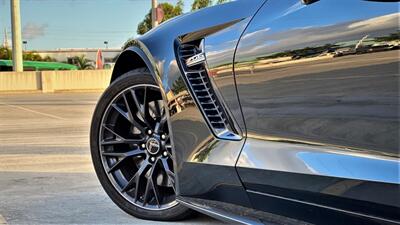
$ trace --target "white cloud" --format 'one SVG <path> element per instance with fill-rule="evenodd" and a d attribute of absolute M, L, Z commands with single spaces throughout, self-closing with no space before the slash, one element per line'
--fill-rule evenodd
<path fill-rule="evenodd" d="M 30 40 L 38 38 L 44 36 L 47 28 L 49 26 L 46 24 L 41 24 L 41 25 L 33 23 L 29 23 L 25 24 L 22 30 L 22 35 L 24 39 Z"/>
<path fill-rule="evenodd" d="M 380 27 L 388 25 L 388 24 L 391 25 L 394 23 L 399 23 L 399 13 L 393 13 L 395 14 L 390 14 L 378 17 L 373 18 L 366 20 L 353 23 L 349 25 L 349 28 L 357 28 L 365 26 L 371 26 Z"/>

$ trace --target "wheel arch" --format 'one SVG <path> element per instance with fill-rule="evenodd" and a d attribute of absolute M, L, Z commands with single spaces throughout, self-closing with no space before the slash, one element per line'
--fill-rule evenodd
<path fill-rule="evenodd" d="M 151 54 L 144 44 L 137 40 L 134 40 L 129 46 L 125 47 L 123 51 L 119 56 L 117 60 L 111 76 L 110 84 L 114 82 L 118 78 L 124 74 L 132 70 L 144 67 L 148 69 L 155 82 L 160 88 L 165 105 L 167 106 L 168 104 L 167 98 L 165 93 L 165 89 L 161 80 L 161 75 Z"/>
<path fill-rule="evenodd" d="M 125 48 L 120 55 L 119 55 L 112 73 L 110 83 L 114 82 L 117 78 L 130 71 L 136 69 L 144 67 L 148 69 L 151 74 L 156 82 L 160 85 L 158 73 L 156 73 L 155 65 L 149 52 L 144 49 L 145 47 L 137 42 L 132 46 Z"/>

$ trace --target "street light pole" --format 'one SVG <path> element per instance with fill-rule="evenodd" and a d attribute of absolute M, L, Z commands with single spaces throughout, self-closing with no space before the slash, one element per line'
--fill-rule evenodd
<path fill-rule="evenodd" d="M 27 43 L 29 42 L 25 41 L 22 41 L 22 42 L 24 46 L 24 51 L 27 51 Z"/>
<path fill-rule="evenodd" d="M 22 72 L 23 70 L 23 66 L 22 47 L 21 30 L 20 9 L 20 0 L 11 0 L 10 4 L 11 8 L 11 12 L 12 32 L 12 44 L 13 70 L 16 72 Z"/>
<path fill-rule="evenodd" d="M 152 8 L 151 12 L 152 16 L 151 19 L 152 17 L 152 28 L 156 27 L 157 25 L 158 27 L 157 14 L 157 9 L 158 3 L 157 5 L 157 0 L 152 0 Z"/>

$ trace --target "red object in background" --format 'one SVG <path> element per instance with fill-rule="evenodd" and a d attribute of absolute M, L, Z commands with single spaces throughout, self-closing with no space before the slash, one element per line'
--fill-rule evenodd
<path fill-rule="evenodd" d="M 104 66 L 102 53 L 101 49 L 98 49 L 96 57 L 96 69 L 103 69 L 103 64 Z"/>
<path fill-rule="evenodd" d="M 159 24 L 160 23 L 161 23 L 164 17 L 164 12 L 161 6 L 162 5 L 158 5 L 156 9 L 156 18 Z"/>

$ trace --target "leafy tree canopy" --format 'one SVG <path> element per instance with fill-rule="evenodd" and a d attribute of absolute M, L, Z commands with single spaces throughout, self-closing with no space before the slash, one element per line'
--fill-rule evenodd
<path fill-rule="evenodd" d="M 161 23 L 169 19 L 182 14 L 183 10 L 183 0 L 179 0 L 177 4 L 175 6 L 169 3 L 163 3 L 159 4 L 162 9 L 163 9 L 164 13 L 164 17 Z M 148 31 L 152 28 L 151 13 L 151 9 L 148 14 L 147 13 L 143 21 L 139 24 L 137 29 L 137 33 L 142 35 Z"/>
<path fill-rule="evenodd" d="M 163 3 L 159 4 L 162 9 L 163 9 L 164 13 L 164 17 L 161 23 L 167 20 L 180 15 L 183 13 L 183 7 L 184 5 L 183 0 L 179 0 L 175 6 L 169 3 Z M 151 9 L 147 15 L 146 13 L 144 20 L 140 22 L 137 28 L 137 33 L 141 35 L 145 33 L 151 29 L 152 28 L 151 19 Z M 192 4 L 191 11 L 193 11 L 213 5 L 213 0 L 194 0 Z M 230 0 L 216 0 L 216 4 L 220 4 L 228 1 Z"/>
<path fill-rule="evenodd" d="M 192 4 L 191 11 L 193 11 L 203 8 L 208 7 L 213 5 L 213 0 L 194 0 Z M 221 4 L 226 2 L 229 0 L 216 0 L 216 4 Z"/>
<path fill-rule="evenodd" d="M 33 51 L 31 52 L 23 52 L 23 60 L 32 61 L 44 61 L 49 62 L 56 61 L 55 59 L 48 56 L 44 57 L 42 57 L 37 53 Z M 12 53 L 11 49 L 0 47 L 0 59 L 11 60 L 12 60 Z"/>
<path fill-rule="evenodd" d="M 397 33 L 391 33 L 390 35 L 386 36 L 379 37 L 375 38 L 375 41 L 380 42 L 384 42 L 391 41 L 400 40 L 400 31 L 395 32 Z"/>
<path fill-rule="evenodd" d="M 82 56 L 78 56 L 74 58 L 75 64 L 78 68 L 79 70 L 83 70 L 94 69 L 94 67 L 91 61 L 87 59 L 84 55 L 80 55 Z"/>
<path fill-rule="evenodd" d="M 212 4 L 212 0 L 194 0 L 192 4 L 191 10 L 193 11 L 203 8 L 210 6 Z"/>
<path fill-rule="evenodd" d="M 11 50 L 7 48 L 1 47 L 0 50 L 0 59 L 11 60 L 12 58 L 12 54 Z"/>

